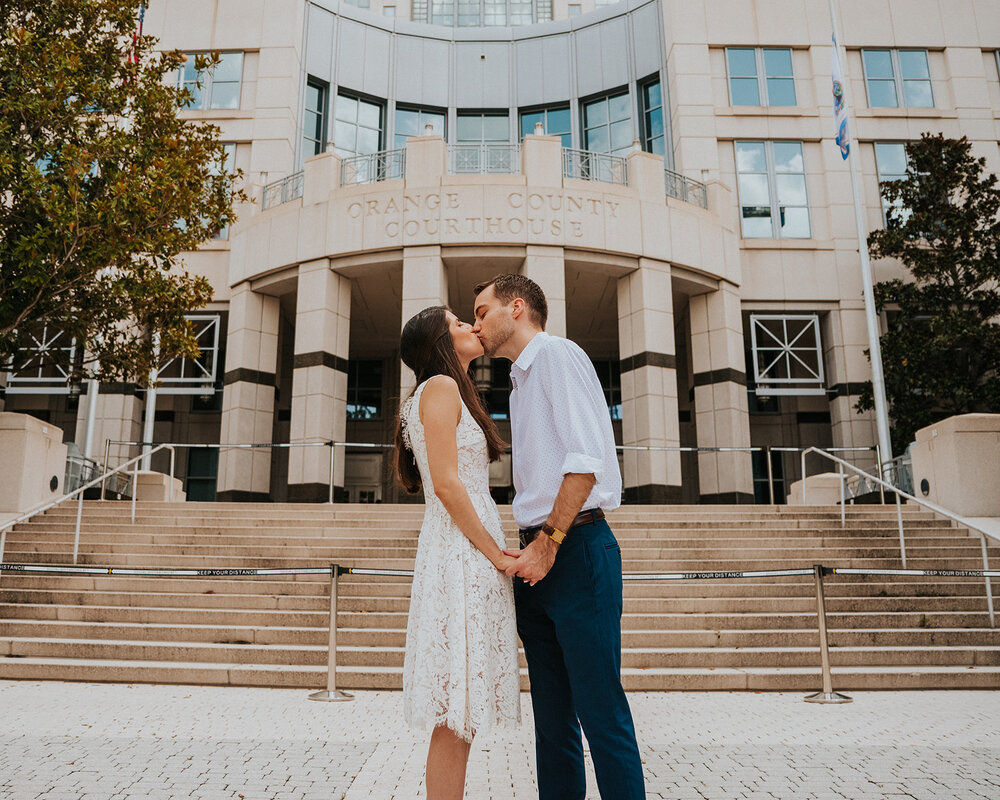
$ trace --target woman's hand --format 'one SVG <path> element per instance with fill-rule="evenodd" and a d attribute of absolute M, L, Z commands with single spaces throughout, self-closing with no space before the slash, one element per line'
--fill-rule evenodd
<path fill-rule="evenodd" d="M 491 561 L 497 570 L 506 574 L 510 568 L 517 564 L 518 560 L 516 556 L 512 556 L 502 552 L 501 554 Z"/>

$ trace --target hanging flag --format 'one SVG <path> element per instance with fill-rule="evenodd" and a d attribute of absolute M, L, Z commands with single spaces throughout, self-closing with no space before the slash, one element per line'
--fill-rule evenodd
<path fill-rule="evenodd" d="M 137 27 L 132 40 L 132 51 L 129 60 L 134 63 L 138 63 L 139 59 L 138 53 L 139 41 L 142 35 L 144 16 L 146 8 L 145 2 L 141 2 L 139 6 Z"/>
<path fill-rule="evenodd" d="M 841 151 L 842 158 L 847 160 L 850 148 L 844 80 L 837 41 L 833 36 L 832 65 L 833 100 L 835 131 L 835 140 Z"/>

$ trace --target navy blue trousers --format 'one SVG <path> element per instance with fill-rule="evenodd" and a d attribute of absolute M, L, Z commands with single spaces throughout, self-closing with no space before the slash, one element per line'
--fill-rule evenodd
<path fill-rule="evenodd" d="M 605 520 L 571 529 L 558 551 L 555 563 L 544 579 L 532 587 L 515 577 L 514 588 L 518 632 L 523 644 L 528 667 L 536 736 L 536 763 L 540 800 L 585 800 L 586 786 L 581 727 L 588 740 L 602 800 L 642 800 L 645 796 L 643 773 L 631 713 L 620 679 L 621 655 L 622 574 L 621 549 Z"/>

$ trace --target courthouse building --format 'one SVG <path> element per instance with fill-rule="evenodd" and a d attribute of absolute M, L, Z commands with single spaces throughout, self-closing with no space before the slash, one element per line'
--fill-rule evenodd
<path fill-rule="evenodd" d="M 711 450 L 718 447 L 871 447 L 876 441 L 873 419 L 854 410 L 861 384 L 870 377 L 859 256 L 849 172 L 832 138 L 830 21 L 827 0 L 628 0 L 611 4 L 539 0 L 157 0 L 148 10 L 144 27 L 166 49 L 221 52 L 221 64 L 196 87 L 193 57 L 176 78 L 195 92 L 186 117 L 219 125 L 232 164 L 242 169 L 255 205 L 240 208 L 240 221 L 184 259 L 189 269 L 211 279 L 215 301 L 192 314 L 204 350 L 200 361 L 164 364 L 155 396 L 133 385 L 100 385 L 91 454 L 102 460 L 105 440 L 140 441 L 145 413 L 154 407 L 154 441 L 221 444 L 333 442 L 391 444 L 396 407 L 413 380 L 398 358 L 401 323 L 426 305 L 447 304 L 471 321 L 474 284 L 501 271 L 519 271 L 538 281 L 550 300 L 549 332 L 576 340 L 592 358 L 605 390 L 622 456 L 625 499 L 632 502 L 750 502 L 769 498 L 767 459 L 761 452 Z M 841 35 L 868 228 L 885 224 L 878 185 L 905 172 L 904 143 L 928 131 L 968 137 L 992 170 L 1000 170 L 1000 4 L 993 0 L 840 0 Z M 325 501 L 332 485 L 328 447 L 181 449 L 177 469 L 190 499 Z M 4 408 L 45 418 L 83 448 L 88 399 L 28 353 L 6 378 Z M 337 445 L 332 473 L 336 496 L 354 501 L 398 501 L 388 450 Z M 485 360 L 473 368 L 494 417 L 506 435 L 509 362 Z M 796 454 L 772 453 L 771 487 L 780 499 L 799 470 Z M 505 460 L 490 475 L 499 500 L 510 499 L 510 467 Z M 41 331 L 38 350 L 75 346 L 56 331 Z M 903 274 L 898 264 L 877 262 L 877 281 Z M 138 450 L 114 444 L 113 459 Z"/>

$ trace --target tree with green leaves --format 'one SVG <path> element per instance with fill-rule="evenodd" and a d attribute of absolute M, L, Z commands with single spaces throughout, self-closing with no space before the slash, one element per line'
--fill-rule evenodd
<path fill-rule="evenodd" d="M 985 174 L 985 158 L 975 158 L 967 138 L 951 139 L 925 132 L 920 140 L 906 144 L 907 170 L 905 179 L 883 183 L 882 192 L 887 208 L 885 228 L 868 235 L 872 257 L 899 259 L 913 279 L 878 282 L 874 288 L 877 309 L 887 312 L 888 331 L 880 338 L 894 451 L 902 453 L 917 430 L 946 417 L 971 412 L 1000 412 L 1000 191 L 995 174 Z M 867 383 L 856 407 L 859 413 L 874 407 L 871 382 Z"/>
<path fill-rule="evenodd" d="M 137 35 L 139 0 L 0 0 L 0 249 L 0 369 L 44 327 L 63 331 L 63 339 L 76 338 L 78 354 L 86 347 L 88 362 L 75 365 L 75 379 L 96 371 L 105 379 L 144 381 L 156 360 L 154 340 L 162 358 L 197 355 L 197 345 L 185 313 L 204 306 L 212 297 L 207 279 L 186 273 L 179 255 L 194 249 L 236 219 L 233 205 L 247 199 L 239 185 L 241 175 L 225 169 L 225 151 L 217 127 L 185 119 L 179 113 L 192 97 L 171 78 L 186 57 L 180 52 L 157 52 L 155 38 Z M 210 70 L 219 59 L 211 54 L 199 59 L 198 69 Z"/>

